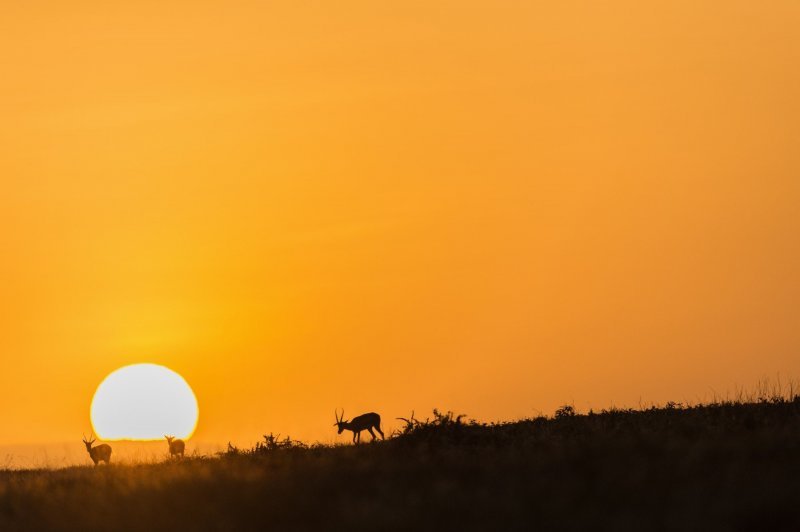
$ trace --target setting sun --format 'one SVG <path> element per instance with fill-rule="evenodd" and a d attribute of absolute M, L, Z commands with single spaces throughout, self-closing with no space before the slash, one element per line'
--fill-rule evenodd
<path fill-rule="evenodd" d="M 171 369 L 155 364 L 136 364 L 123 367 L 109 374 L 96 389 L 91 406 L 91 420 L 95 433 L 104 440 L 158 440 L 168 434 L 183 438 L 189 438 L 195 430 L 199 413 L 196 397 L 185 379 Z"/>

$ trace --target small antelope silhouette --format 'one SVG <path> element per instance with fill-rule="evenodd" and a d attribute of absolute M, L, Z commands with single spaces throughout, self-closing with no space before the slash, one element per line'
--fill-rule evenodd
<path fill-rule="evenodd" d="M 92 447 L 92 444 L 97 440 L 92 436 L 88 441 L 84 434 L 83 439 L 86 449 L 94 463 L 96 467 L 100 461 L 104 461 L 107 465 L 110 464 L 110 460 L 112 452 L 112 448 L 107 444 L 102 444 Z"/>
<path fill-rule="evenodd" d="M 171 456 L 176 457 L 179 455 L 182 459 L 184 456 L 185 447 L 185 443 L 182 439 L 177 439 L 173 436 L 164 436 L 167 441 L 169 446 L 169 452 Z"/>
<path fill-rule="evenodd" d="M 376 439 L 373 428 L 381 435 L 381 440 L 385 439 L 384 434 L 380 428 L 381 419 L 379 414 L 372 412 L 363 414 L 352 419 L 352 421 L 343 421 L 344 409 L 340 417 L 335 411 L 336 421 L 334 425 L 338 427 L 338 434 L 340 434 L 345 430 L 349 430 L 353 432 L 353 443 L 360 443 L 360 434 L 363 430 L 367 430 L 371 434 L 373 441 Z"/>

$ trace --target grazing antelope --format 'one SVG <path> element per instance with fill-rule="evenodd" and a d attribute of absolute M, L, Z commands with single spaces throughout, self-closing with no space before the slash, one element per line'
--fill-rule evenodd
<path fill-rule="evenodd" d="M 107 465 L 110 464 L 110 460 L 112 452 L 112 448 L 107 444 L 102 444 L 92 447 L 92 445 L 96 440 L 93 436 L 88 442 L 84 434 L 83 439 L 86 449 L 94 463 L 96 467 L 100 461 L 104 461 Z"/>
<path fill-rule="evenodd" d="M 179 455 L 182 459 L 184 457 L 185 443 L 182 439 L 177 439 L 173 436 L 164 436 L 167 441 L 169 446 L 169 452 L 171 456 L 176 457 Z"/>
<path fill-rule="evenodd" d="M 335 411 L 336 421 L 334 425 L 338 427 L 338 434 L 340 434 L 345 430 L 349 430 L 353 432 L 353 443 L 360 443 L 360 435 L 361 431 L 366 430 L 371 434 L 373 441 L 376 439 L 373 428 L 377 430 L 381 436 L 382 441 L 384 438 L 384 434 L 380 428 L 380 418 L 379 414 L 373 412 L 360 415 L 356 417 L 351 421 L 343 421 L 344 410 L 340 416 Z"/>

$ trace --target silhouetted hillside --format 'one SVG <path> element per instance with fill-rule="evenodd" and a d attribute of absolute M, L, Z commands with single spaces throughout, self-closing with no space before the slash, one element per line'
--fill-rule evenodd
<path fill-rule="evenodd" d="M 566 406 L 554 416 L 493 425 L 480 424 L 437 412 L 430 421 L 410 420 L 405 429 L 385 442 L 355 446 L 311 446 L 270 436 L 248 451 L 232 448 L 225 455 L 137 466 L 79 467 L 58 470 L 0 471 L 0 530 L 44 530 L 396 530 L 727 530 L 800 531 L 800 398 L 777 398 L 754 403 L 727 403 L 690 407 L 675 405 L 638 411 L 619 410 L 579 415 Z"/>

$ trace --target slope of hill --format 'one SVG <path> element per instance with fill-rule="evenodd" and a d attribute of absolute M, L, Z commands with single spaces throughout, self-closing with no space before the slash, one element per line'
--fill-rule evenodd
<path fill-rule="evenodd" d="M 687 407 L 671 404 L 661 408 L 577 414 L 567 406 L 553 416 L 492 425 L 464 422 L 454 415 L 436 412 L 431 421 L 410 420 L 405 430 L 384 442 L 354 446 L 314 446 L 268 437 L 251 450 L 234 449 L 220 455 L 153 464 L 0 472 L 0 529 L 5 530 L 332 530 L 731 530 L 800 530 L 800 396 L 749 403 L 724 403 Z"/>

